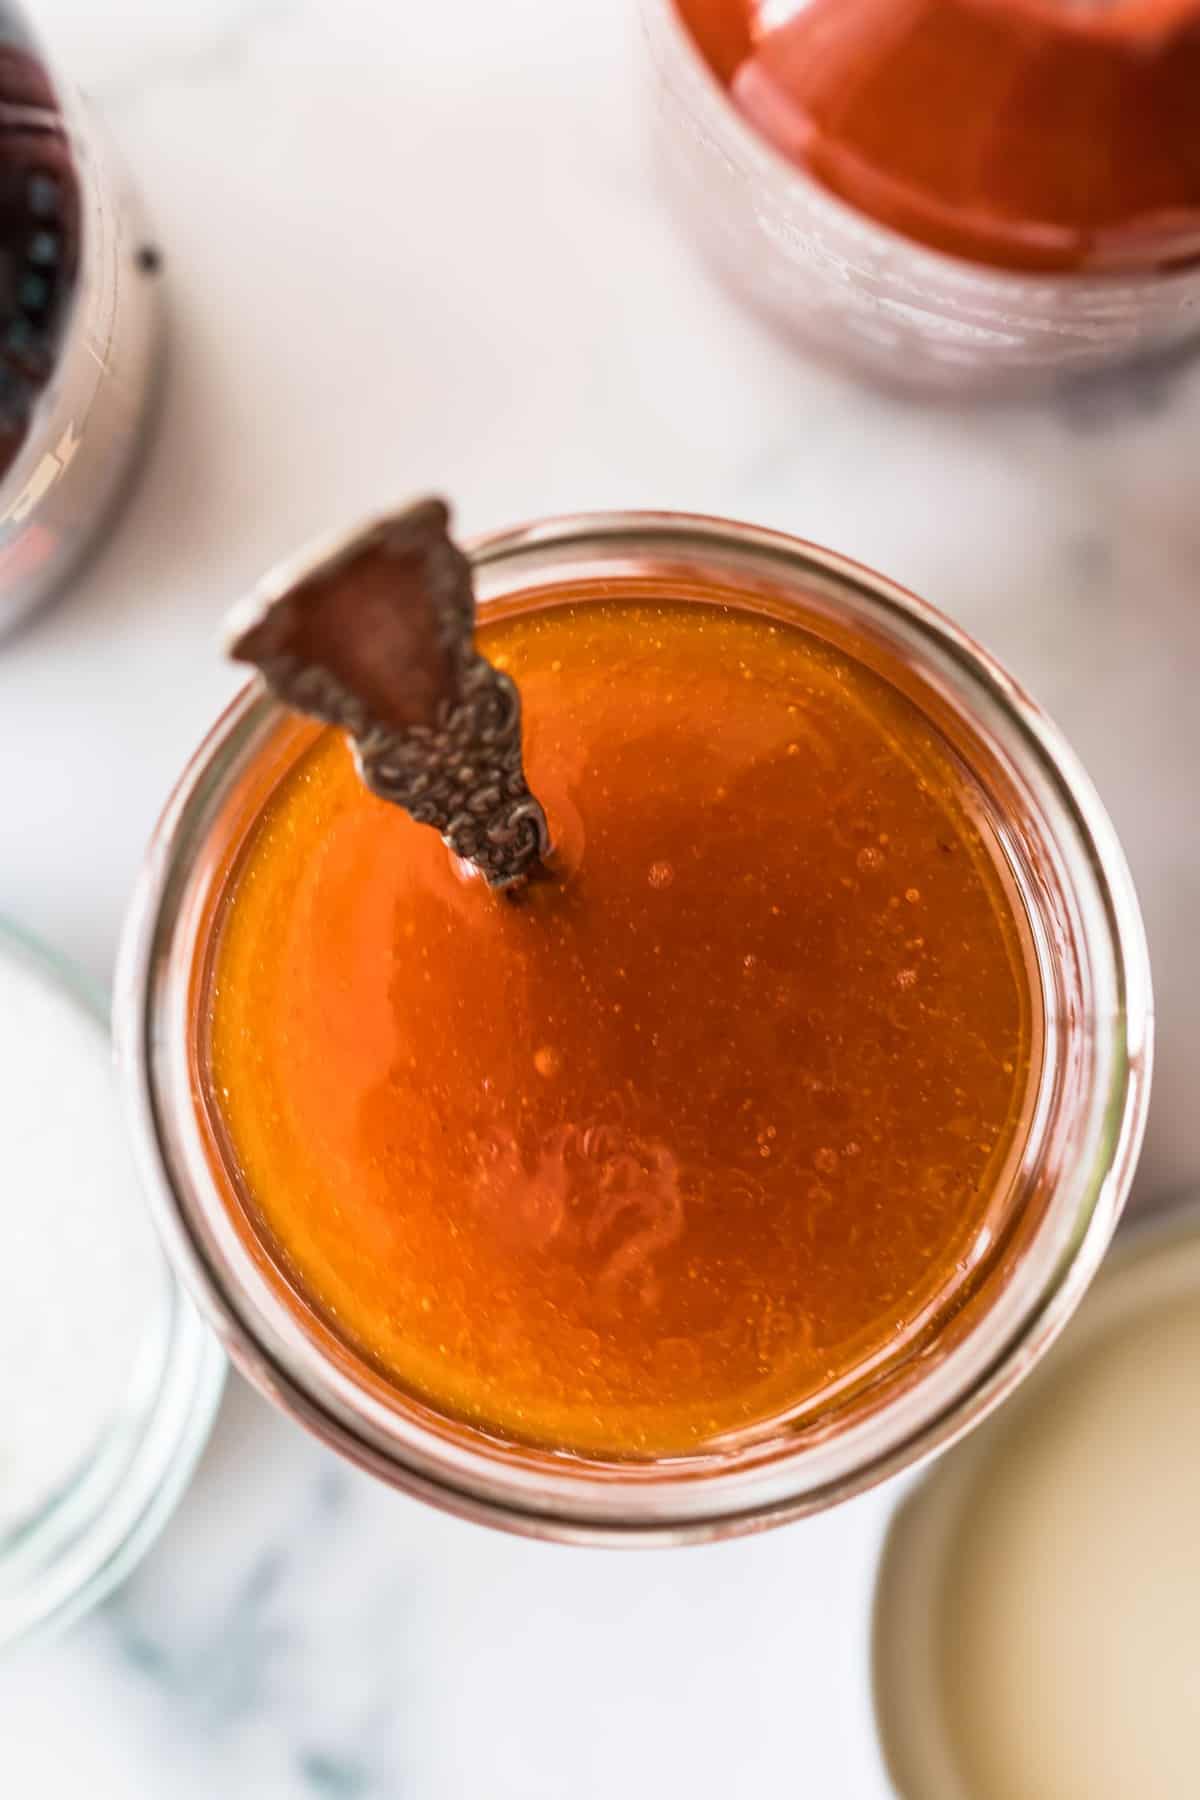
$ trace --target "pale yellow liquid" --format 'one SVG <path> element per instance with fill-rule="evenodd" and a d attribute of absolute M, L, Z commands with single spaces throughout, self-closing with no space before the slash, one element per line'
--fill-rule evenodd
<path fill-rule="evenodd" d="M 903 1746 L 895 1772 L 905 1800 L 1198 1800 L 1200 1775 L 1200 1245 L 1192 1239 L 1105 1283 L 1099 1320 L 1089 1305 L 1081 1337 L 1072 1334 L 1031 1389 L 985 1437 L 984 1454 L 934 1477 L 923 1522 L 919 1496 L 891 1547 L 897 1593 L 922 1563 L 937 1573 L 924 1586 L 925 1618 L 915 1582 L 884 1628 L 882 1714 L 895 1716 Z M 925 1690 L 904 1692 L 899 1657 L 906 1641 L 923 1652 Z M 890 1661 L 897 1678 L 889 1696 L 885 1667 Z"/>

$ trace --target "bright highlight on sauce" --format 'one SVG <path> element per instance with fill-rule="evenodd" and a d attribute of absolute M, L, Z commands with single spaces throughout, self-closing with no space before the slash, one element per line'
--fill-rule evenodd
<path fill-rule="evenodd" d="M 556 876 L 508 899 L 459 874 L 437 836 L 363 790 L 339 736 L 318 732 L 275 789 L 227 883 L 205 990 L 210 1106 L 255 1229 L 302 1299 L 351 1347 L 403 1390 L 473 1424 L 538 1445 L 619 1456 L 675 1454 L 828 1399 L 893 1360 L 961 1289 L 989 1238 L 1000 1171 L 1020 1143 L 1036 1073 L 1036 991 L 1023 923 L 972 781 L 930 721 L 881 677 L 801 629 L 743 609 L 687 601 L 570 599 L 483 626 L 479 645 L 523 690 L 529 782 L 546 806 L 557 849 Z"/>
<path fill-rule="evenodd" d="M 787 156 L 859 211 L 929 246 L 974 261 L 1022 270 L 1152 270 L 1200 258 L 1200 4 L 1193 0 L 793 0 L 677 0 L 700 50 L 745 117 Z"/>

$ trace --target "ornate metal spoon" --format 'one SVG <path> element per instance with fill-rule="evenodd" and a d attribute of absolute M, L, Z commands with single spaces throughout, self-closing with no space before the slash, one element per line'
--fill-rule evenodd
<path fill-rule="evenodd" d="M 474 646 L 475 603 L 470 563 L 449 536 L 449 508 L 440 499 L 424 499 L 356 534 L 294 579 L 258 592 L 249 617 L 232 620 L 226 646 L 231 657 L 257 666 L 275 695 L 290 707 L 347 731 L 363 782 L 377 795 L 404 808 L 417 822 L 435 827 L 453 853 L 478 869 L 494 889 L 523 883 L 550 851 L 544 810 L 528 788 L 522 763 L 520 694 L 510 678 L 487 662 Z"/>

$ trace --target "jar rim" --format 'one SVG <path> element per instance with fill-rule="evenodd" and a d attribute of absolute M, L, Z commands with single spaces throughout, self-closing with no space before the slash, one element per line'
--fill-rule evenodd
<path fill-rule="evenodd" d="M 529 1535 L 581 1542 L 683 1542 L 730 1535 L 810 1512 L 858 1492 L 958 1437 L 997 1403 L 1056 1337 L 1099 1264 L 1122 1208 L 1144 1132 L 1151 1060 L 1152 1010 L 1148 954 L 1132 880 L 1111 824 L 1074 754 L 1024 690 L 961 629 L 927 603 L 848 558 L 761 527 L 678 513 L 611 512 L 539 521 L 476 539 L 468 547 L 483 609 L 541 575 L 550 590 L 592 576 L 721 568 L 829 608 L 829 615 L 888 634 L 926 678 L 957 694 L 964 717 L 986 718 L 1036 779 L 1069 871 L 1086 948 L 1099 973 L 1103 1006 L 1084 1025 L 1095 1062 L 1068 1171 L 1037 1234 L 1036 1286 L 991 1307 L 941 1364 L 880 1411 L 835 1433 L 836 1444 L 807 1442 L 750 1466 L 728 1466 L 713 1456 L 654 1464 L 652 1474 L 540 1452 L 536 1457 L 463 1429 L 457 1442 L 422 1421 L 420 1407 L 385 1406 L 329 1362 L 284 1307 L 249 1294 L 250 1275 L 220 1231 L 216 1182 L 186 1135 L 195 1106 L 178 1057 L 186 1031 L 178 963 L 184 888 L 218 804 L 283 714 L 255 678 L 242 689 L 193 756 L 157 826 L 130 907 L 117 970 L 114 1024 L 127 1108 L 141 1174 L 172 1258 L 236 1362 L 260 1388 L 352 1461 L 445 1509 Z M 356 526 L 288 559 L 258 589 L 260 601 L 341 551 L 364 529 Z"/>

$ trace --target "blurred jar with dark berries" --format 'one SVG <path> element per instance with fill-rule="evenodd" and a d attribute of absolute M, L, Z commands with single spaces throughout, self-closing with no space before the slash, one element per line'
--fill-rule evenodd
<path fill-rule="evenodd" d="M 45 57 L 20 10 L 0 0 L 0 635 L 18 623 L 42 600 L 60 590 L 111 516 L 131 474 L 158 363 L 160 254 L 149 238 L 135 196 L 97 117 Z"/>

